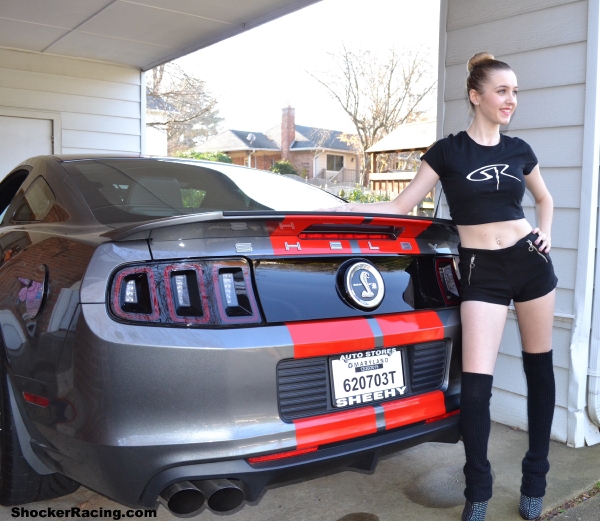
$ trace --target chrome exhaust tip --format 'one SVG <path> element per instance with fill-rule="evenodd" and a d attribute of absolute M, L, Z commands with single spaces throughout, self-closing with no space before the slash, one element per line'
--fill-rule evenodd
<path fill-rule="evenodd" d="M 245 494 L 241 487 L 229 480 L 225 479 L 214 479 L 216 480 L 193 481 L 192 483 L 203 493 L 206 498 L 208 508 L 215 512 L 225 512 L 236 509 L 245 499 Z"/>
<path fill-rule="evenodd" d="M 198 488 L 188 481 L 182 481 L 171 485 L 165 488 L 159 495 L 159 500 L 167 510 L 177 517 L 192 517 L 198 514 L 202 507 L 205 501 L 205 495 Z"/>

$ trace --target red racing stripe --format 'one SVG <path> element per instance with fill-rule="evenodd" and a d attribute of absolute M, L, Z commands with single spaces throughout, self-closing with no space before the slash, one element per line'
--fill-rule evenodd
<path fill-rule="evenodd" d="M 385 402 L 381 404 L 384 410 L 384 417 L 387 430 L 429 419 L 429 418 L 442 415 L 446 413 L 444 394 L 440 390 L 391 402 Z"/>
<path fill-rule="evenodd" d="M 309 255 L 322 254 L 332 254 L 330 242 L 325 240 L 306 240 L 302 241 L 297 237 L 303 230 L 312 225 L 319 224 L 360 224 L 363 220 L 362 215 L 350 216 L 327 216 L 310 215 L 306 216 L 287 216 L 280 222 L 273 226 L 270 232 L 270 239 L 274 254 L 278 256 L 300 255 L 305 254 Z M 333 252 L 336 254 L 352 254 L 352 249 L 348 240 L 340 241 L 342 248 Z"/>
<path fill-rule="evenodd" d="M 273 251 L 276 256 L 303 255 L 319 255 L 323 254 L 327 255 L 342 254 L 351 255 L 353 252 L 349 240 L 334 241 L 341 243 L 341 248 L 336 250 L 331 249 L 330 241 L 324 240 L 301 240 L 296 236 L 284 235 L 282 236 L 271 236 L 270 239 Z"/>
<path fill-rule="evenodd" d="M 388 217 L 374 217 L 369 223 L 370 225 L 377 226 L 402 226 L 405 228 L 403 232 L 399 237 L 406 237 L 415 238 L 428 228 L 433 222 L 429 220 L 415 220 L 408 218 L 407 219 Z"/>
<path fill-rule="evenodd" d="M 371 407 L 365 407 L 357 409 L 333 413 L 312 418 L 293 420 L 296 431 L 296 447 L 299 449 L 336 442 L 359 437 L 377 432 L 375 408 Z M 386 430 L 426 420 L 430 418 L 440 416 L 446 413 L 444 395 L 440 390 L 429 393 L 381 404 L 384 410 Z"/>
<path fill-rule="evenodd" d="M 421 311 L 419 312 L 382 316 L 376 317 L 376 320 L 383 334 L 384 347 L 393 347 L 410 344 L 444 339 L 444 327 L 437 313 L 433 311 Z"/>
<path fill-rule="evenodd" d="M 371 349 L 375 348 L 375 338 L 370 326 L 365 318 L 353 318 L 351 319 L 340 319 L 293 323 L 286 324 L 291 336 L 294 346 L 294 358 L 304 358 L 345 353 L 356 351 Z"/>
<path fill-rule="evenodd" d="M 309 239 L 301 241 L 297 236 L 312 224 L 331 224 L 334 229 L 336 225 L 359 225 L 364 224 L 364 218 L 361 214 L 353 215 L 334 215 L 322 216 L 310 214 L 302 215 L 286 216 L 282 221 L 269 223 L 269 234 L 274 254 L 279 256 L 302 255 L 320 255 L 329 254 L 342 255 L 354 253 L 349 241 L 343 239 L 334 241 Z M 405 219 L 394 217 L 374 217 L 368 224 L 374 226 L 391 226 L 404 229 L 398 238 L 394 241 L 384 240 L 359 240 L 358 243 L 361 253 L 368 254 L 420 254 L 418 243 L 415 239 L 432 224 L 430 220 L 421 220 Z M 337 242 L 341 246 L 332 251 L 330 242 Z M 409 244 L 412 249 L 407 249 Z"/>
<path fill-rule="evenodd" d="M 278 256 L 328 254 L 338 255 L 343 254 L 354 254 L 349 240 L 299 240 L 298 235 L 311 225 L 360 225 L 364 223 L 364 218 L 361 214 L 344 216 L 336 215 L 321 216 L 312 214 L 306 215 L 286 216 L 282 221 L 269 223 L 269 235 L 274 254 Z M 421 252 L 415 238 L 431 225 L 431 221 L 406 219 L 390 217 L 375 217 L 367 224 L 375 226 L 384 226 L 403 227 L 405 231 L 395 240 L 359 240 L 358 242 L 361 253 L 366 254 L 417 254 Z M 340 242 L 341 248 L 332 251 L 330 242 Z M 407 249 L 407 243 L 411 245 L 411 249 Z M 404 242 L 405 247 L 401 248 Z"/>
<path fill-rule="evenodd" d="M 349 216 L 331 215 L 327 216 L 311 214 L 307 215 L 286 216 L 281 222 L 273 223 L 273 227 L 270 233 L 271 236 L 296 236 L 309 226 L 316 224 L 354 224 L 359 225 L 364 221 L 364 217 L 359 214 Z"/>
<path fill-rule="evenodd" d="M 371 406 L 357 409 L 329 414 L 311 418 L 294 420 L 296 431 L 296 441 L 297 449 L 326 444 L 372 434 L 377 432 L 376 417 L 375 409 Z"/>

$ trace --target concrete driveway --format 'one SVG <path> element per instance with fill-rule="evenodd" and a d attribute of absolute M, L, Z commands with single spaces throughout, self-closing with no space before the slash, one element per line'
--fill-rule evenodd
<path fill-rule="evenodd" d="M 369 474 L 353 471 L 345 471 L 312 480 L 281 486 L 267 490 L 256 504 L 245 504 L 236 511 L 218 515 L 205 509 L 196 518 L 204 521 L 217 520 L 226 521 L 373 521 L 460 520 L 464 500 L 462 466 L 465 462 L 462 443 L 451 445 L 431 443 L 419 446 L 380 460 L 376 470 Z M 488 521 L 500 521 L 520 520 L 518 509 L 520 477 L 520 462 L 527 448 L 527 433 L 493 423 L 489 455 L 495 474 L 494 494 L 488 510 Z M 549 477 L 549 486 L 544 507 L 549 510 L 591 488 L 600 478 L 600 446 L 572 449 L 554 441 L 551 445 L 551 471 Z M 127 509 L 93 492 L 83 488 L 70 496 L 29 506 L 29 508 L 67 508 L 78 506 L 83 509 Z M 156 519 L 163 520 L 177 519 L 161 506 Z M 9 508 L 0 510 L 0 521 L 14 519 Z"/>

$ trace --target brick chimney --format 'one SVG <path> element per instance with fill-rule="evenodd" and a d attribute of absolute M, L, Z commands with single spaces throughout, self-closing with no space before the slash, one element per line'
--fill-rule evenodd
<path fill-rule="evenodd" d="M 288 105 L 282 109 L 281 136 L 281 142 L 282 158 L 289 160 L 290 145 L 295 141 L 295 109 Z"/>

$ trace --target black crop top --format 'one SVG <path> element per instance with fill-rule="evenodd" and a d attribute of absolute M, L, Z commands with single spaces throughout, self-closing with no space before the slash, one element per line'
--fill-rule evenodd
<path fill-rule="evenodd" d="M 525 175 L 529 174 L 539 162 L 530 146 L 521 139 L 501 134 L 499 144 L 492 146 L 486 146 L 476 143 L 464 130 L 455 135 L 451 135 L 436 142 L 422 157 L 439 176 L 442 184 L 454 223 L 460 225 L 471 225 L 513 220 L 524 218 L 521 202 L 525 191 Z"/>

